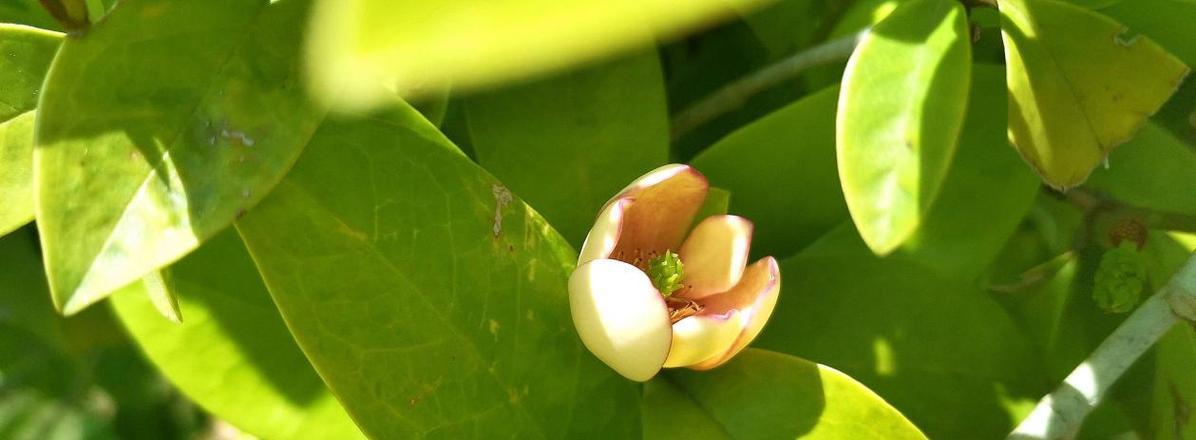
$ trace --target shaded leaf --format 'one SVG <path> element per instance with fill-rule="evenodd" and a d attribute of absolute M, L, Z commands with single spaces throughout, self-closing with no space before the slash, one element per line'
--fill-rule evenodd
<path fill-rule="evenodd" d="M 1004 0 L 1000 3 L 1008 73 L 1010 140 L 1031 166 L 1052 186 L 1064 189 L 1081 184 L 1115 147 L 1129 140 L 1175 91 L 1188 71 L 1187 66 L 1149 39 L 1102 15 L 1058 0 Z"/>
<path fill-rule="evenodd" d="M 749 349 L 739 354 L 728 364 L 709 372 L 673 370 L 645 385 L 644 426 L 646 439 L 687 438 L 694 434 L 716 438 L 757 439 L 801 438 L 814 439 L 925 439 L 924 435 L 895 409 L 866 387 L 839 371 L 798 358 L 765 350 Z M 680 408 L 682 416 L 694 420 L 695 425 L 675 418 L 674 408 Z"/>
<path fill-rule="evenodd" d="M 471 142 L 478 162 L 544 215 L 575 247 L 579 247 L 603 205 L 629 182 L 667 161 L 669 145 L 669 119 L 662 75 L 656 54 L 650 51 L 579 71 L 571 71 L 552 78 L 470 97 L 464 100 Z"/>
<path fill-rule="evenodd" d="M 1002 308 L 973 286 L 936 275 L 919 265 L 899 260 L 880 260 L 872 256 L 799 256 L 782 261 L 782 276 L 787 281 L 774 313 L 755 346 L 794 355 L 841 370 L 878 393 L 932 438 L 997 438 L 1008 433 L 1024 409 L 1011 404 L 1015 398 L 1036 399 L 1049 388 L 1040 373 L 1041 367 L 1027 338 L 1019 331 Z"/>
<path fill-rule="evenodd" d="M 162 319 L 141 283 L 132 285 L 113 295 L 112 302 L 118 315 L 143 350 L 173 383 L 215 415 L 258 437 L 275 439 L 296 438 L 357 438 L 362 436 L 296 345 L 261 281 L 251 259 L 235 233 L 231 230 L 217 236 L 186 258 L 163 271 L 187 319 L 180 325 Z"/>
<path fill-rule="evenodd" d="M 900 246 L 918 227 L 937 194 L 948 169 L 964 118 L 971 71 L 971 50 L 966 14 L 961 4 L 950 0 L 915 0 L 902 4 L 872 29 L 855 50 L 844 74 L 836 125 L 839 172 L 845 198 L 853 219 L 864 240 L 875 253 L 883 255 Z"/>
<path fill-rule="evenodd" d="M 730 15 L 733 8 L 745 10 L 766 0 L 622 0 L 606 1 L 584 0 L 515 0 L 475 3 L 435 0 L 397 4 L 388 0 L 321 0 L 315 10 L 309 43 L 310 69 L 314 90 L 324 99 L 357 108 L 383 102 L 387 93 L 378 84 L 393 86 L 405 97 L 452 84 L 454 88 L 467 89 L 558 70 L 672 37 L 689 29 Z"/>
<path fill-rule="evenodd" d="M 307 10 L 304 0 L 269 4 L 259 1 L 227 0 L 196 2 L 181 0 L 149 0 L 124 3 L 80 38 L 68 38 L 52 67 L 40 106 L 36 152 L 37 218 L 46 254 L 46 267 L 56 305 L 66 314 L 72 314 L 112 292 L 180 258 L 231 223 L 236 215 L 256 203 L 282 178 L 320 122 L 323 112 L 308 104 L 298 82 L 297 43 Z"/>
<path fill-rule="evenodd" d="M 727 136 L 694 159 L 691 164 L 707 176 L 712 185 L 727 189 L 732 195 L 730 208 L 732 212 L 750 219 L 755 223 L 752 255 L 791 255 L 848 217 L 842 198 L 835 166 L 834 137 L 834 118 L 838 88 L 833 87 L 816 93 L 754 122 Z"/>
<path fill-rule="evenodd" d="M 32 171 L 34 114 L 43 79 L 51 61 L 62 39 L 61 34 L 25 26 L 0 23 L 0 201 L 0 235 L 7 234 L 32 220 L 34 216 Z"/>
<path fill-rule="evenodd" d="M 10 23 L 27 25 L 49 30 L 57 31 L 61 31 L 60 25 L 52 18 L 40 4 L 38 0 L 8 0 L 0 3 L 0 23 Z"/>
<path fill-rule="evenodd" d="M 1133 205 L 1158 211 L 1192 215 L 1196 216 L 1196 192 L 1176 189 L 1196 186 L 1196 151 L 1180 141 L 1158 124 L 1152 122 L 1147 124 L 1135 138 L 1126 143 L 1126 147 L 1113 151 L 1108 160 L 1109 168 L 1095 170 L 1085 187 L 1100 191 L 1120 201 Z"/>
<path fill-rule="evenodd" d="M 238 222 L 238 227 L 292 333 L 318 371 L 367 435 L 380 438 L 420 436 L 445 437 L 573 436 L 627 437 L 640 430 L 638 417 L 639 389 L 597 361 L 581 345 L 569 317 L 565 285 L 576 256 L 561 236 L 499 182 L 472 163 L 408 106 L 364 119 L 330 119 L 315 136 L 299 163 L 269 198 Z"/>

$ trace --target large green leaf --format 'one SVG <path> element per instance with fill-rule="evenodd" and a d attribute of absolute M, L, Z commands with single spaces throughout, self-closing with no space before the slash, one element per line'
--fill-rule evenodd
<path fill-rule="evenodd" d="M 732 192 L 731 210 L 754 221 L 753 254 L 786 256 L 792 254 L 847 218 L 847 210 L 842 198 L 835 166 L 834 118 L 838 88 L 832 87 L 809 96 L 744 127 L 715 144 L 694 159 L 691 163 L 709 178 L 713 185 Z"/>
<path fill-rule="evenodd" d="M 1129 140 L 1175 91 L 1187 73 L 1187 66 L 1153 42 L 1109 18 L 1083 8 L 1056 0 L 1002 0 L 1000 4 L 1008 74 L 1009 106 L 1009 139 L 1047 184 L 1064 189 L 1081 184 L 1115 147 Z"/>
<path fill-rule="evenodd" d="M 509 0 L 478 2 L 435 0 L 396 3 L 389 0 L 321 0 L 313 18 L 309 47 L 311 73 L 316 92 L 326 98 L 355 108 L 379 102 L 388 95 L 378 84 L 392 85 L 404 96 L 431 88 L 442 88 L 450 83 L 456 88 L 470 88 L 553 71 L 668 38 L 689 29 L 732 14 L 733 9 L 747 9 L 768 0 Z"/>
<path fill-rule="evenodd" d="M 436 437 L 626 437 L 638 432 L 638 387 L 613 373 L 583 349 L 569 317 L 565 285 L 576 255 L 560 235 L 499 182 L 468 160 L 411 108 L 400 107 L 387 114 L 359 119 L 348 117 L 324 124 L 292 171 L 270 197 L 238 222 L 238 227 L 290 329 L 318 371 L 367 435 L 381 439 L 426 435 Z"/>
<path fill-rule="evenodd" d="M 82 37 L 67 39 L 53 65 L 40 104 L 35 157 L 38 222 L 46 255 L 46 266 L 55 303 L 64 313 L 71 314 L 161 267 L 177 260 L 228 225 L 239 214 L 265 196 L 290 167 L 321 120 L 323 112 L 309 104 L 298 84 L 297 44 L 308 9 L 304 0 L 268 4 L 264 1 L 220 0 L 198 2 L 182 0 L 148 0 L 123 3 Z"/>
<path fill-rule="evenodd" d="M 1022 414 L 1007 406 L 1011 397 L 1036 399 L 1049 386 L 1041 377 L 1041 367 L 1029 342 L 998 305 L 971 285 L 945 278 L 915 264 L 899 260 L 880 260 L 872 256 L 799 256 L 781 262 L 785 287 L 772 318 L 758 340 L 758 347 L 791 354 L 841 370 L 878 393 L 933 438 L 994 438 L 1005 435 Z"/>
<path fill-rule="evenodd" d="M 1196 216 L 1196 191 L 1180 190 L 1176 188 L 1192 188 L 1196 183 L 1196 151 L 1176 138 L 1164 128 L 1152 122 L 1147 124 L 1135 138 L 1127 143 L 1125 148 L 1119 149 L 1110 155 L 1108 169 L 1097 169 L 1085 186 L 1103 192 L 1123 202 L 1157 211 L 1186 214 Z"/>
<path fill-rule="evenodd" d="M 45 73 L 62 39 L 61 34 L 25 26 L 0 23 L 0 201 L 0 235 L 4 235 L 29 222 L 34 218 L 32 168 L 34 111 Z"/>
<path fill-rule="evenodd" d="M 964 118 L 971 72 L 971 50 L 966 12 L 960 3 L 952 0 L 914 0 L 902 4 L 875 27 L 861 42 L 851 57 L 844 75 L 836 126 L 839 173 L 848 209 L 864 240 L 875 253 L 882 255 L 891 252 L 915 232 L 938 192 L 950 164 Z"/>
<path fill-rule="evenodd" d="M 467 98 L 465 102 L 470 137 L 478 162 L 539 211 L 575 246 L 580 246 L 603 204 L 630 181 L 667 161 L 669 149 L 669 119 L 660 65 L 655 53 L 648 52 L 548 79 Z"/>
<path fill-rule="evenodd" d="M 362 435 L 309 364 L 285 326 L 242 243 L 234 231 L 230 230 L 211 240 L 192 254 L 164 271 L 169 286 L 176 296 L 187 319 L 180 325 L 162 319 L 139 282 L 111 296 L 113 304 L 121 320 L 144 351 L 167 377 L 194 400 L 222 419 L 257 437 L 275 439 L 298 438 L 354 438 Z"/>
<path fill-rule="evenodd" d="M 1003 92 L 1004 75 L 1002 66 L 976 65 L 969 101 L 973 103 L 969 109 L 958 147 L 940 193 L 924 217 L 922 226 L 904 243 L 890 254 L 890 258 L 914 261 L 949 278 L 975 280 L 994 261 L 1031 207 L 1039 188 L 1038 180 L 1023 164 L 1006 140 L 1004 110 L 1006 98 Z M 844 224 L 821 238 L 803 252 L 827 255 L 862 255 L 870 253 L 856 229 L 849 224 Z"/>
<path fill-rule="evenodd" d="M 724 366 L 709 372 L 673 370 L 644 386 L 644 438 L 649 439 L 689 439 L 696 434 L 713 438 L 760 439 L 801 438 L 810 439 L 925 439 L 924 435 L 910 422 L 880 397 L 850 377 L 834 369 L 791 356 L 764 350 L 748 349 Z M 700 421 L 677 420 L 677 409 L 682 417 L 691 417 Z"/>

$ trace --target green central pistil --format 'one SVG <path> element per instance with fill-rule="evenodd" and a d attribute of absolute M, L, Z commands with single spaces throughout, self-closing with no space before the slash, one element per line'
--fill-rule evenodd
<path fill-rule="evenodd" d="M 648 266 L 647 273 L 653 284 L 664 297 L 668 297 L 684 286 L 681 283 L 684 276 L 684 267 L 678 255 L 670 250 L 667 250 L 661 255 L 650 260 Z"/>

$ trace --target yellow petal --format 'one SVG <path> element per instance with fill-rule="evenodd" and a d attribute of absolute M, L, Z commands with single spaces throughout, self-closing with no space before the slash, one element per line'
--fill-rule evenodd
<path fill-rule="evenodd" d="M 620 238 L 610 257 L 626 261 L 632 261 L 637 258 L 647 259 L 671 249 L 678 249 L 694 217 L 704 201 L 709 187 L 708 182 L 703 175 L 687 165 L 671 164 L 659 168 L 638 179 L 621 192 L 612 202 L 628 197 L 633 200 L 624 212 Z"/>
<path fill-rule="evenodd" d="M 719 315 L 696 315 L 685 318 L 673 324 L 672 345 L 664 365 L 667 368 L 684 367 L 693 365 L 714 357 L 723 355 L 733 346 L 745 325 L 744 314 L 734 311 Z"/>
<path fill-rule="evenodd" d="M 696 370 L 704 370 L 716 367 L 729 360 L 759 335 L 775 307 L 780 290 L 780 270 L 774 257 L 766 257 L 747 267 L 739 284 L 729 291 L 705 298 L 702 302 L 705 307 L 703 314 L 712 313 L 725 313 L 731 310 L 737 310 L 744 315 L 745 324 L 742 331 L 727 352 L 690 367 Z"/>
<path fill-rule="evenodd" d="M 683 295 L 694 300 L 729 290 L 739 282 L 747 262 L 753 227 L 751 222 L 741 217 L 725 215 L 707 217 L 695 227 L 681 248 L 679 254 L 681 260 L 684 265 L 685 277 L 682 282 L 687 288 Z"/>
<path fill-rule="evenodd" d="M 614 250 L 620 236 L 624 214 L 627 208 L 633 202 L 629 196 L 610 201 L 603 209 L 587 236 L 580 252 L 578 263 L 579 266 L 594 260 L 608 258 Z"/>
<path fill-rule="evenodd" d="M 646 381 L 655 375 L 662 366 L 668 354 L 672 338 L 672 333 L 667 306 L 646 275 L 637 268 L 621 261 L 598 258 L 575 269 L 569 280 L 570 308 L 576 329 L 585 346 L 599 359 L 623 376 L 636 381 Z"/>

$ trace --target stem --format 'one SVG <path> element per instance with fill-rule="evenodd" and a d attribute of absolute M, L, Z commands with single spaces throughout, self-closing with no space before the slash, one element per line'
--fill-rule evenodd
<path fill-rule="evenodd" d="M 847 59 L 869 30 L 865 29 L 853 35 L 825 42 L 793 55 L 729 84 L 681 112 L 672 121 L 672 138 L 676 140 L 686 133 L 704 124 L 743 105 L 750 97 L 792 78 L 811 68 Z"/>
<path fill-rule="evenodd" d="M 1047 189 L 1051 194 L 1068 202 L 1087 212 L 1102 211 L 1118 212 L 1124 215 L 1129 215 L 1142 219 L 1148 228 L 1192 233 L 1196 233 L 1196 216 L 1178 213 L 1161 211 L 1140 207 L 1121 202 L 1084 189 L 1072 189 L 1065 193 L 1060 193 Z"/>
<path fill-rule="evenodd" d="M 1103 398 L 1112 384 L 1136 361 L 1181 319 L 1196 322 L 1196 255 L 1193 255 L 1165 286 L 1145 302 L 1128 318 L 1083 362 L 1073 370 L 1056 390 L 1041 399 L 1035 408 L 1008 437 L 1008 439 L 1062 439 L 1074 437 L 1084 418 Z"/>

